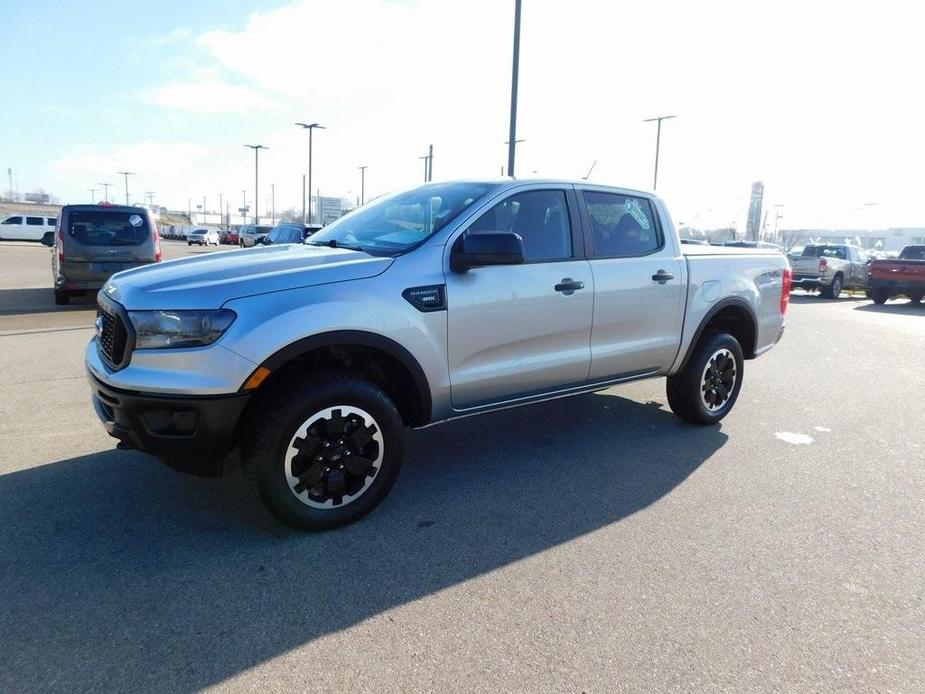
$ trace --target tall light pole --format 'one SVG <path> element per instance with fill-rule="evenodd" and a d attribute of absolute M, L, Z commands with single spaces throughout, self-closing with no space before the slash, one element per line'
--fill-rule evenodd
<path fill-rule="evenodd" d="M 242 205 L 241 210 L 242 218 L 242 222 L 246 224 L 246 214 L 247 210 L 246 199 L 246 189 L 242 189 Z"/>
<path fill-rule="evenodd" d="M 95 197 L 96 189 L 87 189 L 87 191 L 91 193 L 91 204 L 95 204 Z"/>
<path fill-rule="evenodd" d="M 515 12 L 513 46 L 510 118 L 508 149 L 508 176 L 514 177 L 515 171 L 516 121 L 518 85 L 521 8 L 521 0 L 515 0 Z"/>
<path fill-rule="evenodd" d="M 661 124 L 663 120 L 671 119 L 677 117 L 674 115 L 670 115 L 666 116 L 662 116 L 646 119 L 642 122 L 657 122 L 657 134 L 654 173 L 653 190 L 657 189 L 658 168 L 659 158 Z"/>
<path fill-rule="evenodd" d="M 418 158 L 424 161 L 424 182 L 428 182 L 429 162 L 429 155 L 419 156 Z"/>
<path fill-rule="evenodd" d="M 262 145 L 249 145 L 245 144 L 244 146 L 253 149 L 255 154 L 255 184 L 254 207 L 254 224 L 259 225 L 258 203 L 259 199 L 259 149 L 269 149 Z"/>
<path fill-rule="evenodd" d="M 223 193 L 218 193 L 220 201 L 219 208 L 220 220 L 219 227 L 225 227 L 226 223 L 224 213 L 225 208 L 223 202 Z"/>
<path fill-rule="evenodd" d="M 314 129 L 325 129 L 325 127 L 316 122 L 309 124 L 298 122 L 294 124 L 309 131 L 309 148 L 308 177 L 307 182 L 309 199 L 308 200 L 308 211 L 309 223 L 314 222 L 314 217 L 311 202 L 312 178 L 312 145 L 313 139 L 312 137 Z M 305 223 L 304 214 L 303 215 L 303 224 Z"/>
<path fill-rule="evenodd" d="M 127 207 L 129 204 L 128 176 L 135 175 L 133 172 L 125 171 L 121 171 L 119 172 L 115 172 L 119 175 L 123 175 L 125 183 L 125 203 Z"/>
<path fill-rule="evenodd" d="M 368 167 L 368 165 L 364 165 L 357 168 L 361 171 L 361 186 L 360 205 L 362 206 L 365 202 L 365 171 Z"/>
<path fill-rule="evenodd" d="M 272 225 L 275 226 L 275 183 L 271 183 L 271 203 L 272 215 L 271 217 Z"/>
<path fill-rule="evenodd" d="M 202 221 L 203 225 L 207 224 L 206 223 L 206 196 L 203 196 L 202 201 L 203 220 Z"/>
<path fill-rule="evenodd" d="M 153 207 L 154 203 L 153 202 L 154 191 L 147 191 L 146 190 L 145 195 L 147 197 L 149 206 Z"/>
<path fill-rule="evenodd" d="M 108 189 L 113 184 L 109 183 L 101 182 L 97 184 L 104 187 L 104 191 L 103 202 L 108 202 L 109 198 Z"/>

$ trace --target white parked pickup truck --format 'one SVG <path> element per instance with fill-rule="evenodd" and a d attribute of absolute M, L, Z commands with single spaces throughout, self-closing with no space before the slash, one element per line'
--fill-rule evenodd
<path fill-rule="evenodd" d="M 567 181 L 479 180 L 428 184 L 377 199 L 318 231 L 303 244 L 280 244 L 159 263 L 115 274 L 99 294 L 98 334 L 86 348 L 86 362 L 95 409 L 107 430 L 125 446 L 148 452 L 179 469 L 218 476 L 228 453 L 237 446 L 264 502 L 282 521 L 310 530 L 349 523 L 374 509 L 395 480 L 402 457 L 405 426 L 418 427 L 461 416 L 597 390 L 641 378 L 666 377 L 668 401 L 675 414 L 692 423 L 713 425 L 729 413 L 742 387 L 744 362 L 768 351 L 782 336 L 792 276 L 785 256 L 774 250 L 682 245 L 663 201 L 645 192 Z"/>

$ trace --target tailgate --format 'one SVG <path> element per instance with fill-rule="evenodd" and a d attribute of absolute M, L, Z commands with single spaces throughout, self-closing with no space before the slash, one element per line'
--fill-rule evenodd
<path fill-rule="evenodd" d="M 912 281 L 925 283 L 925 261 L 917 260 L 878 260 L 871 263 L 870 268 L 870 274 L 872 278 L 901 282 L 907 282 Z"/>
<path fill-rule="evenodd" d="M 819 258 L 814 256 L 809 257 L 799 257 L 792 261 L 792 270 L 794 275 L 811 276 L 815 277 L 819 275 Z"/>

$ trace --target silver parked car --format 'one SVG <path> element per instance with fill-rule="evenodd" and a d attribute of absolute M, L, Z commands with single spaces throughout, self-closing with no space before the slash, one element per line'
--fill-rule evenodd
<path fill-rule="evenodd" d="M 156 224 L 150 211 L 142 208 L 101 203 L 96 205 L 67 205 L 62 208 L 55 233 L 46 233 L 42 240 L 44 244 L 53 247 L 52 262 L 55 302 L 59 305 L 69 304 L 72 296 L 99 290 L 114 273 L 127 269 L 158 262 L 162 257 Z"/>
<path fill-rule="evenodd" d="M 779 251 L 682 245 L 663 201 L 648 193 L 578 182 L 505 180 L 434 183 L 379 198 L 317 231 L 306 243 L 262 246 L 245 252 L 218 253 L 120 273 L 99 294 L 99 331 L 85 353 L 94 406 L 107 431 L 128 447 L 152 453 L 176 468 L 208 475 L 222 474 L 224 456 L 237 446 L 264 502 L 284 522 L 306 529 L 329 528 L 354 521 L 376 507 L 395 481 L 402 458 L 404 428 L 603 388 L 643 378 L 667 377 L 668 404 L 679 417 L 696 424 L 715 424 L 730 412 L 742 387 L 744 362 L 767 352 L 782 338 L 790 285 L 790 266 Z"/>

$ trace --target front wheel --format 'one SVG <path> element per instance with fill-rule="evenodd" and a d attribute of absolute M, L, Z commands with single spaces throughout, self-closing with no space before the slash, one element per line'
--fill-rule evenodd
<path fill-rule="evenodd" d="M 403 424 L 395 404 L 379 387 L 350 373 L 329 372 L 278 385 L 262 395 L 243 446 L 243 461 L 255 481 L 261 499 L 271 512 L 284 523 L 304 530 L 324 530 L 354 522 L 374 509 L 386 495 L 397 477 L 403 454 Z"/>
<path fill-rule="evenodd" d="M 677 416 L 693 424 L 710 425 L 721 421 L 731 410 L 738 396 L 742 383 L 744 364 L 742 349 L 735 337 L 726 333 L 716 333 L 702 338 L 684 368 L 678 373 L 667 378 L 667 394 L 670 407 Z"/>

